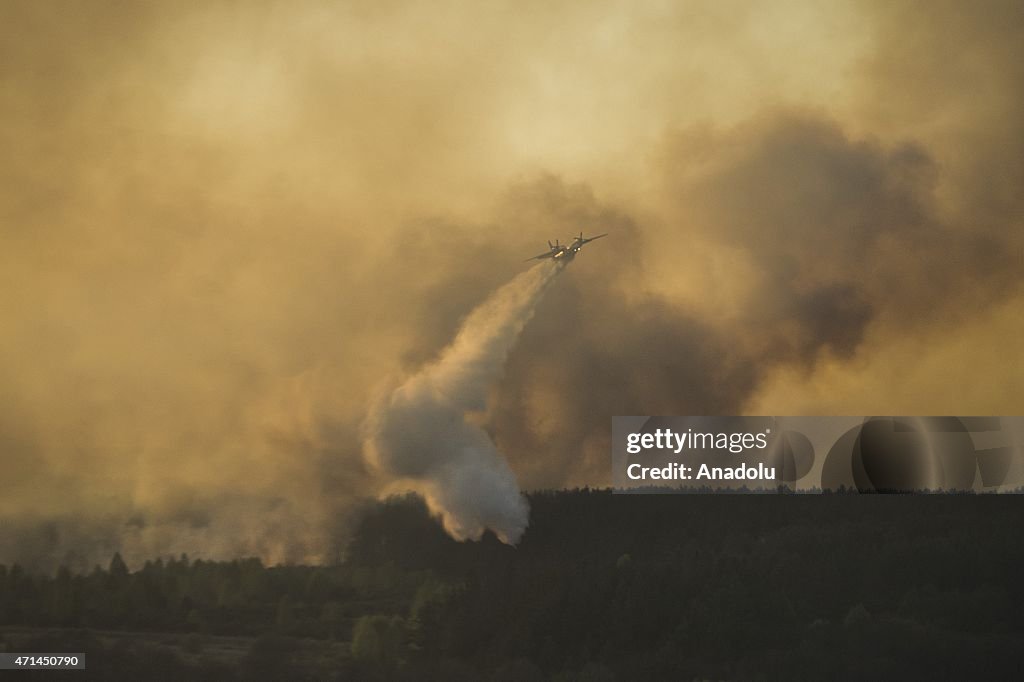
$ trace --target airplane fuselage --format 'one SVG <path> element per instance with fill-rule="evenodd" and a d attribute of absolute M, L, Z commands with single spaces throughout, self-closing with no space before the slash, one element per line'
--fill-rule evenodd
<path fill-rule="evenodd" d="M 531 260 L 552 259 L 564 263 L 570 262 L 582 248 L 586 243 L 607 235 L 603 234 L 587 239 L 583 238 L 582 234 L 571 243 L 566 245 L 559 244 L 557 240 L 554 245 L 548 242 L 550 251 L 526 260 Z"/>
<path fill-rule="evenodd" d="M 565 247 L 553 256 L 554 259 L 566 262 L 573 260 L 576 255 L 580 250 L 581 246 L 575 244 L 570 246 Z"/>

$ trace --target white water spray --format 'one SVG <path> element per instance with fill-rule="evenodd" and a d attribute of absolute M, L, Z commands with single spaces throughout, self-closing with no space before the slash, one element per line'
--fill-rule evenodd
<path fill-rule="evenodd" d="M 371 408 L 365 423 L 364 457 L 379 473 L 423 495 L 432 513 L 439 516 L 446 531 L 457 540 L 478 539 L 490 528 L 503 543 L 517 544 L 528 523 L 528 505 L 506 461 L 482 427 L 467 421 L 468 414 L 486 409 L 488 388 L 499 378 L 509 351 L 530 318 L 546 287 L 563 268 L 560 263 L 544 262 L 515 277 L 475 309 L 464 322 L 454 340 L 434 363 L 427 365 Z"/>

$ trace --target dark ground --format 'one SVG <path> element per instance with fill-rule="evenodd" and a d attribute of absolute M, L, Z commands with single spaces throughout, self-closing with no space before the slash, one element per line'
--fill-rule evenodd
<path fill-rule="evenodd" d="M 532 494 L 531 526 L 518 548 L 504 546 L 488 535 L 481 543 L 457 543 L 446 537 L 416 498 L 396 499 L 370 509 L 356 529 L 345 564 L 329 567 L 264 567 L 256 560 L 221 562 L 163 559 L 130 573 L 119 558 L 89 575 L 33 575 L 16 567 L 0 567 L 0 650 L 29 652 L 87 652 L 87 672 L 17 673 L 18 678 L 135 679 L 582 680 L 723 679 L 1012 679 L 1024 678 L 1023 498 L 1016 495 L 614 495 L 604 490 Z"/>

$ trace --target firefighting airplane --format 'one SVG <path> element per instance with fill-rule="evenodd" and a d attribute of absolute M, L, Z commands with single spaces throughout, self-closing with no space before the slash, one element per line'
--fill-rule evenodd
<path fill-rule="evenodd" d="M 579 236 L 573 238 L 572 243 L 565 245 L 560 244 L 558 240 L 553 244 L 548 240 L 549 251 L 527 259 L 527 261 L 533 260 L 552 259 L 561 262 L 566 263 L 572 260 L 585 244 L 605 236 L 609 233 L 606 233 L 588 238 L 584 238 L 582 231 Z"/>

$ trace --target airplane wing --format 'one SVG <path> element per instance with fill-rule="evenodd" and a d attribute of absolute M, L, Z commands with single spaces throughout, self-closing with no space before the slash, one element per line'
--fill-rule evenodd
<path fill-rule="evenodd" d="M 599 235 L 589 238 L 584 239 L 579 243 L 582 245 L 603 237 L 608 235 L 608 233 L 604 233 L 604 234 Z"/>
<path fill-rule="evenodd" d="M 527 262 L 533 260 L 537 260 L 550 258 L 553 256 L 553 252 L 549 251 L 544 253 L 543 253 L 533 257 L 527 259 L 523 262 Z"/>

